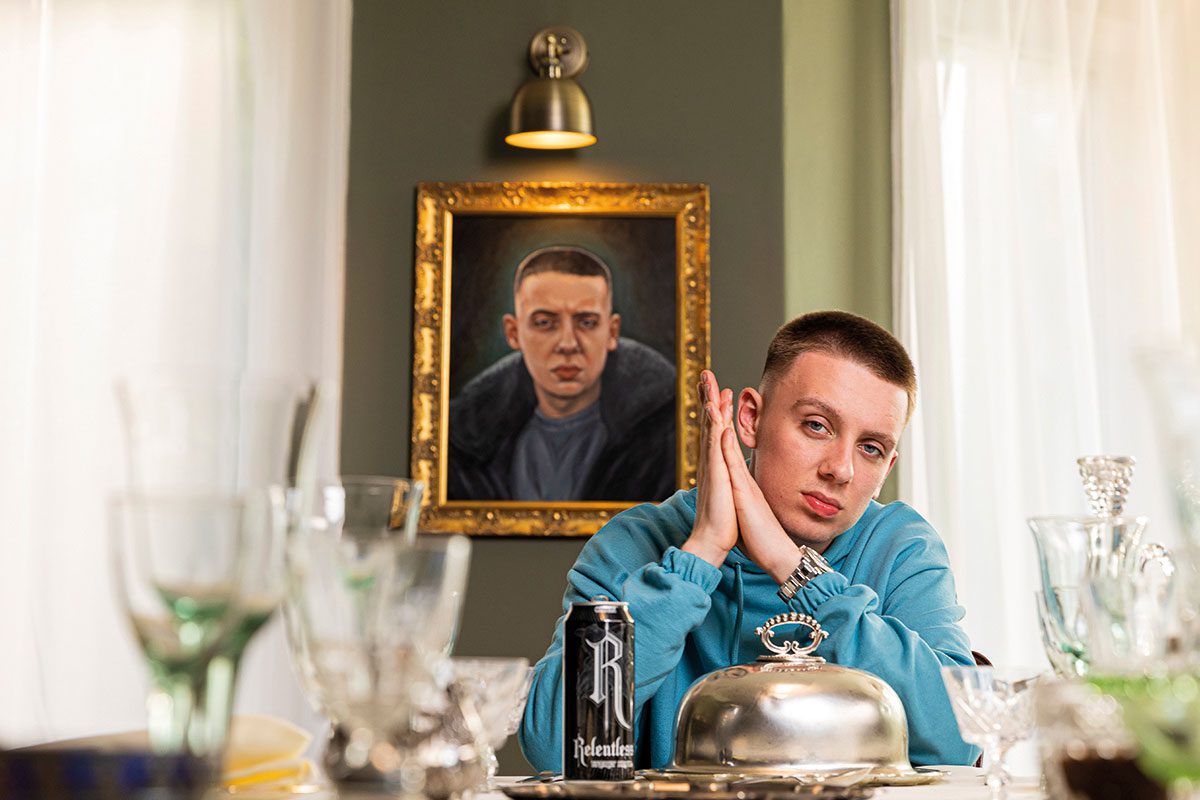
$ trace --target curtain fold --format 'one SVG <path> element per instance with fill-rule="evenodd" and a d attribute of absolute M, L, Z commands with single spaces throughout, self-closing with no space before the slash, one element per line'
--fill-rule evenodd
<path fill-rule="evenodd" d="M 1033 594 L 1037 585 L 1035 552 L 1025 517 L 1086 511 L 1074 459 L 1100 451 L 1138 457 L 1128 511 L 1151 516 L 1150 538 L 1170 542 L 1177 537 L 1149 408 L 1134 359 L 1137 349 L 1200 331 L 1200 257 L 1194 223 L 1200 180 L 1196 88 L 1200 59 L 1200 3 L 1120 0 L 893 0 L 893 85 L 895 226 L 894 275 L 897 332 L 913 355 L 921 382 L 919 406 L 905 441 L 900 495 L 928 515 L 948 543 L 974 646 L 1000 661 L 1042 662 Z"/>
<path fill-rule="evenodd" d="M 0 741 L 13 744 L 145 725 L 146 669 L 114 595 L 106 540 L 105 499 L 124 479 L 112 385 L 116 376 L 149 368 L 209 368 L 304 375 L 337 384 L 341 368 L 344 221 L 348 134 L 351 6 L 349 0 L 297 4 L 286 0 L 40 0 L 0 6 L 0 90 L 5 118 L 0 133 L 0 407 L 0 590 L 0 658 L 5 663 L 0 688 Z M 239 691 L 239 708 L 305 718 L 278 629 L 251 645 Z M 336 435 L 331 424 L 323 447 L 327 464 L 336 462 Z"/>

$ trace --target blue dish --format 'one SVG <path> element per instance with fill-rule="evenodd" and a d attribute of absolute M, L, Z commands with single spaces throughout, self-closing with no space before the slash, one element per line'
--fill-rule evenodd
<path fill-rule="evenodd" d="M 216 773 L 210 761 L 190 756 L 157 754 L 141 751 L 103 751 L 83 749 L 38 749 L 0 750 L 0 796 L 6 800 L 197 800 L 214 784 Z"/>

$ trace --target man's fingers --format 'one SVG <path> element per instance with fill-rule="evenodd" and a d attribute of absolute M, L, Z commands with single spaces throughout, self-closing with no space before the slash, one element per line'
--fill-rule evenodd
<path fill-rule="evenodd" d="M 715 394 L 709 393 L 704 404 L 706 423 L 710 423 L 718 430 L 726 425 L 728 421 L 724 409 L 725 399 L 722 393 Z"/>
<path fill-rule="evenodd" d="M 730 481 L 736 494 L 744 494 L 753 501 L 765 503 L 765 497 L 762 493 L 761 488 L 750 472 L 732 429 L 727 428 L 728 434 L 723 433 L 721 443 L 725 466 L 730 476 Z"/>
<path fill-rule="evenodd" d="M 701 399 L 704 404 L 712 404 L 715 409 L 722 411 L 726 399 L 725 394 L 730 390 L 722 390 L 716 380 L 715 375 L 712 371 L 707 369 L 702 371 L 700 380 L 701 392 Z M 718 415 L 717 420 L 721 419 Z"/>
<path fill-rule="evenodd" d="M 706 414 L 710 422 L 719 427 L 722 421 L 718 405 L 714 401 L 710 401 L 705 405 Z"/>
<path fill-rule="evenodd" d="M 725 429 L 717 429 L 713 434 L 711 445 L 708 449 L 709 465 L 710 470 L 727 471 L 726 463 L 726 457 L 724 453 L 724 445 Z"/>
<path fill-rule="evenodd" d="M 700 377 L 701 396 L 702 402 L 707 403 L 716 399 L 718 392 L 713 391 L 716 387 L 715 377 L 710 370 L 703 370 Z"/>
<path fill-rule="evenodd" d="M 722 459 L 735 485 L 745 478 L 738 469 L 739 465 L 745 471 L 742 455 L 732 428 L 726 427 L 721 431 L 720 443 Z"/>
<path fill-rule="evenodd" d="M 721 421 L 720 408 L 723 398 L 719 390 L 714 392 L 715 386 L 711 385 L 712 375 L 709 371 L 705 371 L 702 375 L 701 380 L 698 384 L 698 393 L 701 405 L 705 413 L 704 423 Z"/>
<path fill-rule="evenodd" d="M 713 448 L 712 432 L 713 428 L 711 414 L 709 407 L 711 403 L 704 373 L 702 373 L 700 382 L 696 385 L 701 407 L 701 437 L 699 443 L 699 449 L 696 480 L 698 488 L 703 490 L 707 482 L 708 462 L 711 458 L 711 452 Z"/>
<path fill-rule="evenodd" d="M 735 491 L 743 491 L 752 492 L 752 487 L 755 483 L 745 462 L 743 454 L 737 442 L 737 438 L 731 426 L 723 430 L 720 442 L 724 464 L 728 472 Z"/>

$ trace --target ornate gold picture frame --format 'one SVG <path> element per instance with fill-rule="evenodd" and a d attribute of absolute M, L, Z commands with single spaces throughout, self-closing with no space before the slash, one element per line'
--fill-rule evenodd
<path fill-rule="evenodd" d="M 412 404 L 411 475 L 427 484 L 419 530 L 484 535 L 585 536 L 595 532 L 616 513 L 639 502 L 660 501 L 676 489 L 695 486 L 700 408 L 695 388 L 709 361 L 709 192 L 704 184 L 507 183 L 421 183 L 417 190 Z"/>

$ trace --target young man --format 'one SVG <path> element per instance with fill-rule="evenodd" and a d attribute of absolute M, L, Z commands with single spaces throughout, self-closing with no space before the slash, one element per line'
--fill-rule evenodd
<path fill-rule="evenodd" d="M 839 664 L 864 670 L 887 680 L 903 701 L 909 725 L 909 757 L 914 764 L 971 764 L 979 752 L 961 740 L 940 674 L 941 665 L 973 663 L 944 546 L 927 521 L 905 504 L 874 502 L 897 457 L 897 443 L 915 404 L 916 381 L 912 364 L 900 343 L 876 324 L 845 312 L 817 312 L 796 319 L 781 328 L 770 345 L 760 387 L 742 389 L 735 420 L 732 391 L 719 389 L 713 373 L 705 371 L 699 391 L 705 408 L 697 490 L 680 492 L 658 506 L 640 505 L 617 516 L 587 543 L 569 575 L 563 607 L 601 595 L 628 602 L 635 624 L 636 765 L 662 767 L 672 760 L 674 720 L 682 695 L 697 678 L 714 670 L 754 660 L 763 650 L 754 629 L 769 617 L 790 610 L 812 615 L 830 634 L 815 653 Z M 538 664 L 519 737 L 524 752 L 535 769 L 561 770 L 561 686 L 563 619 L 559 619 L 551 646 Z M 748 466 L 735 437 L 753 451 Z"/>
<path fill-rule="evenodd" d="M 612 279 L 608 266 L 594 254 L 582 248 L 560 245 L 535 250 L 520 263 L 514 279 L 514 312 L 503 317 L 504 335 L 513 352 L 473 379 L 450 401 L 448 499 L 551 501 L 602 500 L 660 500 L 675 489 L 675 369 L 667 359 L 649 347 L 619 335 L 621 319 L 612 306 Z"/>

